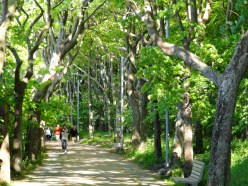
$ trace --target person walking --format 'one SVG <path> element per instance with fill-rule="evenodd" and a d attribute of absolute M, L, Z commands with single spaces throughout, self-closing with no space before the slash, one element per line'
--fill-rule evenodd
<path fill-rule="evenodd" d="M 62 150 L 63 148 L 64 152 L 67 152 L 67 148 L 68 142 L 67 144 L 68 141 L 69 131 L 66 125 L 64 125 L 64 126 L 61 133 L 62 146 Z"/>
<path fill-rule="evenodd" d="M 55 137 L 55 138 L 58 143 L 58 146 L 60 146 L 61 138 L 60 140 L 61 130 L 62 130 L 59 124 L 55 127 L 54 131 Z"/>
<path fill-rule="evenodd" d="M 52 135 L 52 131 L 50 127 L 48 125 L 45 130 L 46 136 L 46 141 L 50 142 L 51 140 Z"/>
<path fill-rule="evenodd" d="M 70 136 L 72 139 L 73 145 L 75 145 L 77 140 L 78 132 L 75 125 L 73 125 L 70 131 Z"/>

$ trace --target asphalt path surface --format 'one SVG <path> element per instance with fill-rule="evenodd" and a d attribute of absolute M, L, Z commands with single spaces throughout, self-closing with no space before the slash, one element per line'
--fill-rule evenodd
<path fill-rule="evenodd" d="M 77 144 L 74 146 L 70 143 L 66 153 L 54 142 L 46 143 L 46 147 L 48 150 L 48 156 L 39 167 L 38 167 L 31 173 L 22 180 L 12 182 L 12 186 L 83 186 L 92 185 L 101 186 L 116 185 L 120 186 L 137 185 L 150 185 L 154 186 L 159 185 L 167 185 L 157 174 L 150 171 L 141 169 L 139 166 L 131 162 L 120 155 L 113 153 L 108 149 L 97 146 L 93 146 L 82 144 Z"/>

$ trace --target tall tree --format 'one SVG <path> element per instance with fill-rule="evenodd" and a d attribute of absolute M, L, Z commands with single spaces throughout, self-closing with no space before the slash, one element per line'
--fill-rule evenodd
<path fill-rule="evenodd" d="M 237 44 L 236 48 L 233 55 L 223 73 L 219 73 L 210 67 L 197 56 L 189 51 L 178 46 L 164 41 L 162 39 L 157 33 L 156 26 L 152 12 L 151 4 L 148 0 L 144 0 L 144 16 L 136 10 L 134 10 L 137 14 L 145 23 L 150 36 L 156 45 L 161 48 L 165 55 L 177 57 L 181 59 L 187 64 L 197 70 L 215 84 L 218 90 L 218 96 L 216 104 L 216 109 L 215 120 L 212 137 L 211 150 L 211 158 L 208 179 L 208 185 L 227 185 L 228 181 L 230 178 L 230 155 L 232 123 L 232 118 L 235 106 L 239 84 L 244 74 L 248 67 L 248 60 L 247 53 L 248 49 L 247 45 L 248 39 L 248 33 L 244 34 L 244 35 Z"/>
<path fill-rule="evenodd" d="M 72 2 L 68 8 L 67 3 L 63 1 L 56 4 L 52 4 L 51 0 L 47 0 L 46 5 L 47 5 L 46 20 L 51 27 L 50 28 L 49 33 L 46 38 L 46 45 L 43 50 L 43 57 L 47 68 L 49 73 L 43 76 L 41 82 L 44 86 L 35 90 L 33 98 L 33 103 L 38 103 L 45 99 L 45 97 L 47 101 L 50 95 L 51 97 L 51 91 L 47 95 L 47 90 L 53 90 L 49 88 L 50 86 L 55 87 L 61 81 L 60 73 L 66 65 L 63 60 L 68 53 L 74 49 L 78 42 L 80 37 L 85 30 L 94 25 L 93 22 L 94 16 L 101 7 L 103 7 L 106 2 L 106 0 L 100 2 L 96 2 L 96 6 L 89 11 L 88 10 L 95 2 L 91 0 L 86 0 L 78 2 Z M 53 13 L 58 10 L 56 9 L 63 7 L 63 11 L 59 11 L 58 14 Z M 70 9 L 74 9 L 77 11 L 70 11 Z M 54 20 L 58 20 L 58 22 L 54 23 Z M 41 118 L 38 115 L 37 118 Z M 82 8 L 77 8 L 79 6 Z M 58 17 L 55 16 L 58 15 Z"/>
<path fill-rule="evenodd" d="M 25 76 L 24 77 L 22 81 L 21 78 L 21 69 L 23 62 L 19 56 L 18 53 L 14 47 L 10 46 L 9 47 L 10 50 L 14 56 L 16 61 L 15 78 L 15 108 L 14 116 L 15 114 L 14 127 L 14 142 L 13 149 L 12 162 L 13 170 L 17 173 L 21 173 L 22 155 L 22 141 L 23 137 L 22 128 L 22 110 L 25 91 L 27 85 L 33 74 L 33 69 L 34 55 L 42 41 L 42 37 L 43 33 L 47 30 L 46 26 L 40 30 L 39 29 L 39 34 L 37 34 L 37 39 L 35 40 L 32 39 L 32 32 L 34 32 L 33 28 L 41 18 L 43 14 L 43 10 L 36 0 L 35 1 L 35 5 L 39 8 L 40 12 L 33 20 L 28 27 L 27 34 L 26 42 L 28 49 L 27 48 L 28 54 L 28 64 Z M 27 17 L 26 21 L 22 24 L 23 23 L 19 22 L 19 26 L 23 28 L 27 25 L 24 25 L 27 23 L 28 17 Z M 23 12 L 25 12 L 24 9 Z"/>
<path fill-rule="evenodd" d="M 10 180 L 10 153 L 9 148 L 10 150 L 9 143 L 9 107 L 7 103 L 2 103 L 1 101 L 0 105 L 1 109 L 1 119 L 1 135 L 3 136 L 3 140 L 1 144 L 0 152 L 0 156 L 2 167 L 1 166 L 0 177 L 0 181 L 4 181 L 9 182 Z M 2 0 L 1 10 L 0 25 L 0 79 L 2 83 L 2 77 L 4 65 L 6 61 L 6 37 L 8 29 L 10 25 L 11 21 L 15 14 L 17 5 L 17 0 L 12 0 L 9 4 L 8 0 Z"/>
<path fill-rule="evenodd" d="M 9 5 L 8 2 L 8 0 L 2 0 L 2 6 L 0 22 L 0 75 L 2 74 L 5 61 L 6 61 L 6 36 L 9 25 L 10 27 L 11 19 L 14 17 L 17 5 L 17 1 L 16 0 L 12 0 Z"/>
<path fill-rule="evenodd" d="M 160 163 L 162 158 L 162 154 L 161 139 L 161 124 L 160 120 L 159 115 L 157 104 L 157 100 L 155 100 L 154 103 L 153 114 L 154 112 L 154 122 L 153 120 L 154 126 L 154 145 L 155 153 L 156 163 Z"/>
<path fill-rule="evenodd" d="M 8 104 L 4 104 L 4 107 L 0 106 L 0 134 L 1 138 L 0 145 L 0 161 L 1 165 L 0 174 L 0 183 L 3 182 L 7 182 L 9 183 L 11 179 L 10 168 L 10 156 L 9 137 L 9 113 L 10 107 Z"/>
<path fill-rule="evenodd" d="M 144 151 L 146 146 L 145 122 L 145 118 L 144 114 L 146 111 L 147 100 L 143 97 L 147 95 L 141 92 L 142 87 L 144 84 L 144 79 L 139 78 L 137 75 L 137 58 L 138 58 L 141 46 L 146 42 L 144 37 L 145 33 L 142 26 L 140 27 L 135 24 L 136 17 L 131 15 L 127 17 L 127 26 L 128 32 L 125 37 L 126 45 L 128 56 L 129 61 L 127 69 L 127 93 L 129 100 L 130 105 L 132 112 L 132 141 L 133 147 L 138 147 L 139 150 Z M 143 103 L 139 102 L 142 98 Z M 128 15 L 128 10 L 126 14 Z"/>

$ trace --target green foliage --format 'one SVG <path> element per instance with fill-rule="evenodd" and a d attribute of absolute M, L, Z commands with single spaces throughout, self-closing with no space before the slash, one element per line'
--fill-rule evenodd
<path fill-rule="evenodd" d="M 126 6 L 126 1 L 120 0 L 112 0 L 113 7 L 111 8 L 116 8 L 117 7 L 121 9 L 124 9 Z"/>
<path fill-rule="evenodd" d="M 0 182 L 0 186 L 10 186 L 12 185 L 7 182 Z"/>
<path fill-rule="evenodd" d="M 246 128 L 248 125 L 248 121 L 247 116 L 248 112 L 247 95 L 247 91 L 248 82 L 247 78 L 245 78 L 241 81 L 238 94 L 237 102 L 235 110 L 234 117 L 233 128 L 232 133 L 234 137 L 242 138 L 245 134 Z M 246 75 L 247 77 L 247 74 Z"/>
<path fill-rule="evenodd" d="M 247 166 L 248 168 L 248 155 L 247 157 L 248 151 L 248 140 L 244 141 L 236 140 L 232 142 L 232 152 L 231 159 L 232 157 L 231 168 L 231 173 L 232 177 L 231 178 L 231 182 L 227 185 L 231 186 L 242 185 L 248 185 L 248 181 L 247 177 L 248 173 Z"/>
<path fill-rule="evenodd" d="M 140 152 L 136 149 L 130 150 L 132 151 L 127 152 L 126 157 L 133 160 L 135 162 L 141 165 L 146 168 L 150 168 L 154 165 L 156 161 L 154 153 L 154 148 L 153 143 L 154 145 L 154 141 L 153 139 L 149 139 L 148 138 L 146 146 L 147 145 L 145 152 Z"/>
<path fill-rule="evenodd" d="M 241 33 L 241 31 L 244 32 L 244 30 L 247 30 L 247 21 L 248 15 L 247 11 L 248 5 L 247 0 L 239 0 L 235 2 L 234 6 L 234 10 L 232 12 L 230 20 L 226 23 L 225 28 L 225 29 L 229 29 L 231 32 L 232 33 Z"/>
<path fill-rule="evenodd" d="M 185 73 L 186 73 L 185 69 L 181 63 L 164 55 L 161 50 L 156 47 L 146 47 L 141 49 L 139 58 L 137 62 L 138 69 L 137 75 L 141 78 L 145 78 L 147 82 L 145 84 L 142 88 L 142 92 L 146 92 L 150 95 L 148 96 L 150 100 L 156 100 L 156 99 L 165 101 L 166 100 L 169 105 L 174 105 L 174 103 L 180 100 L 183 90 L 180 84 L 181 79 L 184 78 Z"/>
<path fill-rule="evenodd" d="M 48 103 L 44 102 L 40 103 L 39 108 L 42 112 L 42 118 L 46 123 L 47 124 L 53 127 L 57 125 L 58 124 L 62 125 L 64 124 L 68 124 L 68 120 L 70 115 L 70 111 L 71 109 L 70 104 L 65 104 L 65 100 L 64 98 L 60 96 L 55 94 L 52 98 Z"/>

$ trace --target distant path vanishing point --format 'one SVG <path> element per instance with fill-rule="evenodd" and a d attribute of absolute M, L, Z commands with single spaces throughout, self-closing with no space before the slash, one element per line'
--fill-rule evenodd
<path fill-rule="evenodd" d="M 62 152 L 61 147 L 57 146 L 55 142 L 51 142 L 46 144 L 48 151 L 48 156 L 40 166 L 35 169 L 32 173 L 28 175 L 22 180 L 13 181 L 11 186 L 85 186 L 89 185 L 100 186 L 105 186 L 114 185 L 118 186 L 139 185 L 152 185 L 150 186 L 166 185 L 166 183 L 153 173 L 147 170 L 143 170 L 135 164 L 127 160 L 120 155 L 108 151 L 108 149 L 96 146 L 92 146 L 83 144 L 76 144 L 75 146 L 69 145 L 67 153 Z"/>

